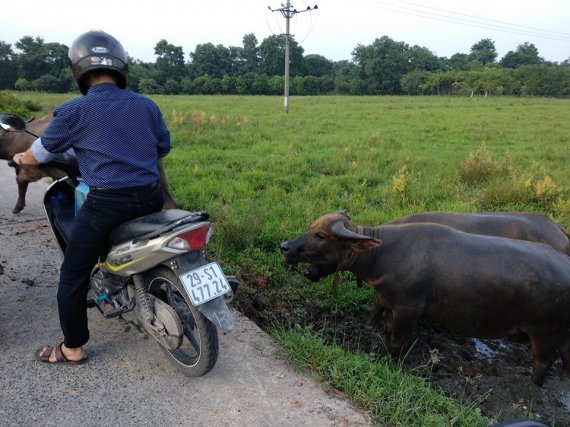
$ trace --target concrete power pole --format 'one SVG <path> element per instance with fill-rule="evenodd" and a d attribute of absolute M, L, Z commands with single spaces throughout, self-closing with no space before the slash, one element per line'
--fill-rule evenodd
<path fill-rule="evenodd" d="M 290 21 L 296 14 L 318 9 L 317 4 L 313 7 L 308 6 L 306 10 L 297 11 L 292 5 L 290 0 L 286 0 L 286 4 L 281 3 L 281 8 L 274 9 L 269 6 L 267 7 L 273 12 L 280 12 L 286 20 L 285 47 L 284 80 L 284 109 L 285 113 L 288 113 L 289 107 L 289 70 L 290 62 L 289 58 L 290 54 L 290 42 L 291 38 L 290 29 Z"/>

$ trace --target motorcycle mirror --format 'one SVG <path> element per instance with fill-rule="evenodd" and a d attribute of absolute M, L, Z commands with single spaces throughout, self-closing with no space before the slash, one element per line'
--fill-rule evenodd
<path fill-rule="evenodd" d="M 10 114 L 0 114 L 0 125 L 5 131 L 12 132 L 16 131 L 17 132 L 25 132 L 37 138 L 39 137 L 26 129 L 26 124 L 24 120 L 17 116 Z"/>
<path fill-rule="evenodd" d="M 25 131 L 26 127 L 24 120 L 17 116 L 9 114 L 0 114 L 0 125 L 4 130 L 11 131 Z"/>

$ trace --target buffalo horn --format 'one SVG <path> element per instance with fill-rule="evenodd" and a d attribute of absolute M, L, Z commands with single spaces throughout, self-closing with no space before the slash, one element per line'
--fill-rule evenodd
<path fill-rule="evenodd" d="M 367 236 L 362 234 L 356 233 L 347 229 L 342 221 L 335 221 L 331 226 L 331 230 L 334 236 L 341 238 L 357 240 L 370 240 L 374 237 Z"/>

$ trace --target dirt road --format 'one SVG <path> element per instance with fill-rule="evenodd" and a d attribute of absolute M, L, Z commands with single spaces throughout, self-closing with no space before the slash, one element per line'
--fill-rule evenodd
<path fill-rule="evenodd" d="M 368 416 L 355 410 L 344 400 L 329 396 L 310 379 L 294 371 L 281 357 L 278 350 L 255 324 L 236 312 L 237 324 L 235 331 L 220 337 L 220 357 L 212 372 L 202 378 L 187 378 L 178 374 L 165 358 L 156 344 L 133 330 L 128 331 L 116 320 L 105 320 L 94 309 L 89 312 L 91 337 L 88 347 L 89 363 L 75 367 L 42 365 L 34 359 L 34 351 L 41 346 L 61 342 L 61 337 L 56 306 L 57 278 L 61 257 L 43 215 L 41 199 L 46 183 L 30 184 L 27 207 L 18 216 L 10 213 L 17 197 L 13 170 L 1 161 L 0 170 L 0 426 L 26 426 L 36 424 L 46 426 L 148 426 L 361 426 L 370 424 Z"/>

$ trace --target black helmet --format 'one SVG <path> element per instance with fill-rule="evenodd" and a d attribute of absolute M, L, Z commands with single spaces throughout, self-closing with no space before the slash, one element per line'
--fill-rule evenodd
<path fill-rule="evenodd" d="M 71 64 L 72 75 L 83 95 L 87 94 L 86 74 L 95 70 L 104 70 L 113 73 L 117 78 L 117 83 L 119 87 L 125 89 L 128 71 L 128 60 L 126 52 L 119 41 L 112 36 L 102 31 L 92 30 L 81 35 L 74 41 L 68 53 Z"/>

